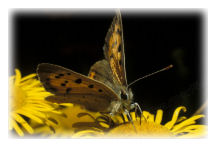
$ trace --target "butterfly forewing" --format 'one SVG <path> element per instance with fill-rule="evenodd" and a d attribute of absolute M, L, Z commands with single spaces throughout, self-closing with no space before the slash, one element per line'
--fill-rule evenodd
<path fill-rule="evenodd" d="M 113 90 L 106 86 L 102 83 L 98 81 L 91 79 L 86 76 L 80 74 L 60 66 L 55 65 L 46 63 L 38 64 L 38 68 L 37 72 L 40 80 L 43 84 L 47 91 L 51 91 L 50 92 L 55 94 L 55 96 L 48 97 L 47 100 L 54 102 L 65 103 L 63 102 L 75 103 L 80 104 L 86 106 L 88 103 L 92 109 L 93 107 L 94 109 L 94 105 L 102 103 L 104 103 L 104 107 L 100 106 L 100 109 L 106 109 L 105 106 L 108 107 L 109 103 L 114 100 L 116 100 L 118 96 L 115 94 Z"/>
<path fill-rule="evenodd" d="M 46 101 L 47 100 L 51 102 L 60 103 L 69 103 L 78 104 L 85 107 L 85 109 L 95 112 L 108 112 L 108 108 L 110 105 L 110 99 L 106 97 L 102 96 L 104 97 L 97 96 L 90 94 L 83 95 L 85 94 L 71 94 L 73 95 L 63 96 L 54 95 L 52 96 L 46 97 Z"/>
<path fill-rule="evenodd" d="M 123 33 L 123 29 L 121 17 L 120 13 L 118 13 L 114 18 L 110 28 L 109 29 L 105 39 L 104 52 L 106 60 L 108 61 L 113 74 L 113 76 L 117 82 L 121 85 L 127 86 L 126 74 L 125 69 L 125 59 L 124 50 Z"/>
<path fill-rule="evenodd" d="M 61 103 L 73 103 L 78 104 L 85 107 L 87 110 L 99 112 L 108 112 L 113 114 L 120 113 L 124 110 L 130 110 L 130 105 L 132 98 L 132 93 L 127 88 L 127 83 L 125 67 L 125 58 L 124 49 L 123 30 L 122 21 L 120 11 L 114 18 L 110 28 L 107 33 L 105 40 L 105 44 L 103 48 L 105 57 L 105 59 L 97 62 L 91 67 L 88 77 L 75 72 L 65 68 L 56 65 L 45 63 L 38 65 L 38 69 L 37 72 L 40 80 L 43 84 L 46 90 L 56 95 L 49 96 L 45 99 L 52 102 Z M 124 99 L 124 101 L 121 100 Z"/>

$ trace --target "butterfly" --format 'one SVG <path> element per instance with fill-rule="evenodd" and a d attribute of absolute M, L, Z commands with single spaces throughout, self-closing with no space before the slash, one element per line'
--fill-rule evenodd
<path fill-rule="evenodd" d="M 105 43 L 103 48 L 105 59 L 99 61 L 94 64 L 90 69 L 88 76 L 83 75 L 66 68 L 57 65 L 46 63 L 39 64 L 37 68 L 37 74 L 39 78 L 46 90 L 54 94 L 54 95 L 45 98 L 48 101 L 58 103 L 72 103 L 84 106 L 87 110 L 95 112 L 100 112 L 109 113 L 113 115 L 116 114 L 125 113 L 129 116 L 129 111 L 135 108 L 140 108 L 138 104 L 133 102 L 133 95 L 132 90 L 128 87 L 126 75 L 125 64 L 124 44 L 123 33 L 123 28 L 121 14 L 117 13 L 114 17 L 111 25 L 109 29 L 105 38 Z"/>

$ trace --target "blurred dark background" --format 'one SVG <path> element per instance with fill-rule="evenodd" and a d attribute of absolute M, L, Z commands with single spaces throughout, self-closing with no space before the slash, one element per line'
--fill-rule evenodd
<path fill-rule="evenodd" d="M 203 94 L 204 90 L 202 75 L 204 73 L 202 65 L 204 60 L 203 35 L 203 14 L 199 12 L 171 13 L 160 13 L 159 11 L 154 13 L 139 12 L 135 12 L 123 10 L 122 15 L 125 49 L 127 78 L 129 83 L 138 78 L 163 68 L 173 63 L 174 68 L 158 74 L 138 82 L 132 86 L 135 101 L 139 103 L 142 109 L 155 113 L 158 108 L 164 109 L 164 121 L 170 120 L 175 108 L 182 105 L 187 107 L 186 117 L 192 115 L 206 100 Z M 80 73 L 87 75 L 90 68 L 95 62 L 104 58 L 102 48 L 104 44 L 104 40 L 116 11 L 103 12 L 97 11 L 86 12 L 78 11 L 73 11 L 66 13 L 36 12 L 38 13 L 18 12 L 12 14 L 12 52 L 11 56 L 13 61 L 10 66 L 12 75 L 14 68 L 19 68 L 24 76 L 36 72 L 37 65 L 41 63 L 50 63 L 63 66 Z"/>

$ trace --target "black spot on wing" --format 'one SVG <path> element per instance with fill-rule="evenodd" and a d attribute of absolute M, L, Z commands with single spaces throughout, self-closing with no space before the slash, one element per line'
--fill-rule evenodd
<path fill-rule="evenodd" d="M 59 74 L 59 76 L 64 76 L 64 74 Z"/>
<path fill-rule="evenodd" d="M 95 86 L 91 84 L 92 85 L 87 86 L 90 88 L 93 88 Z"/>
<path fill-rule="evenodd" d="M 121 30 L 118 28 L 116 32 L 118 33 L 116 34 L 121 34 Z"/>
<path fill-rule="evenodd" d="M 97 90 L 100 92 L 102 92 L 102 89 Z"/>
<path fill-rule="evenodd" d="M 119 52 L 121 52 L 121 46 L 119 44 L 118 51 Z"/>
<path fill-rule="evenodd" d="M 53 87 L 50 87 L 49 89 L 54 92 L 57 92 L 57 89 Z"/>
<path fill-rule="evenodd" d="M 120 59 L 119 61 L 119 65 L 122 65 L 122 61 Z"/>
<path fill-rule="evenodd" d="M 67 94 L 73 89 L 71 88 L 67 88 L 66 90 L 66 94 Z"/>
<path fill-rule="evenodd" d="M 65 83 L 61 83 L 61 87 L 62 85 L 63 87 L 67 85 Z"/>
<path fill-rule="evenodd" d="M 78 78 L 80 79 L 76 79 L 75 82 L 75 83 L 79 84 L 82 83 L 82 79 Z"/>
<path fill-rule="evenodd" d="M 55 78 L 60 78 L 60 76 L 55 76 Z"/>

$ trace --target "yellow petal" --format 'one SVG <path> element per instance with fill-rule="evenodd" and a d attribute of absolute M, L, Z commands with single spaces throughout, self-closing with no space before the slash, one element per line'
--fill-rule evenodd
<path fill-rule="evenodd" d="M 12 117 L 10 117 L 9 122 L 9 130 L 12 130 L 13 128 L 13 122 L 12 124 L 13 120 L 12 122 Z"/>
<path fill-rule="evenodd" d="M 13 122 L 11 122 L 15 131 L 16 131 L 19 136 L 24 136 L 24 133 L 23 132 L 17 123 L 13 120 L 10 120 Z"/>
<path fill-rule="evenodd" d="M 135 113 L 136 112 L 132 112 L 130 113 L 131 117 L 132 120 L 136 120 L 137 119 Z"/>
<path fill-rule="evenodd" d="M 145 111 L 143 111 L 143 114 L 147 121 L 149 121 L 149 119 L 151 116 L 151 114 L 149 112 Z"/>
<path fill-rule="evenodd" d="M 27 112 L 39 117 L 44 118 L 46 118 L 46 114 L 39 111 L 33 110 L 32 107 L 25 107 L 27 108 L 22 108 L 23 111 L 27 111 Z"/>
<path fill-rule="evenodd" d="M 48 126 L 57 126 L 57 124 L 55 124 L 59 122 L 56 122 L 56 123 L 48 119 L 47 118 L 46 123 Z"/>
<path fill-rule="evenodd" d="M 19 115 L 15 113 L 12 114 L 12 115 L 14 119 L 24 127 L 28 133 L 33 134 L 34 131 L 33 130 L 29 124 Z"/>
<path fill-rule="evenodd" d="M 123 116 L 126 122 L 128 122 L 129 121 L 127 115 L 125 114 L 123 114 Z"/>
<path fill-rule="evenodd" d="M 102 127 L 107 128 L 111 127 L 109 126 L 111 125 L 107 124 L 104 120 L 104 122 L 100 121 L 99 123 Z"/>
<path fill-rule="evenodd" d="M 24 110 L 20 110 L 22 109 L 16 111 L 16 112 L 25 116 L 41 124 L 43 124 L 42 118 L 41 120 L 39 117 L 38 117 Z"/>
<path fill-rule="evenodd" d="M 31 89 L 31 93 L 40 92 L 44 93 L 42 92 L 47 93 L 48 93 L 50 92 L 44 91 L 46 90 L 42 87 L 38 87 L 34 89 Z M 38 93 L 40 94 L 42 93 Z M 50 94 L 51 94 L 52 93 L 50 93 Z"/>
<path fill-rule="evenodd" d="M 154 115 L 146 111 L 143 111 L 143 114 L 147 121 L 150 122 L 154 122 Z"/>
<path fill-rule="evenodd" d="M 23 90 L 32 90 L 32 88 L 34 88 L 39 84 L 36 82 L 32 82 L 32 83 L 21 87 L 23 87 Z"/>
<path fill-rule="evenodd" d="M 155 121 L 156 124 L 160 124 L 162 120 L 163 112 L 160 108 L 157 112 L 156 116 Z"/>
<path fill-rule="evenodd" d="M 21 86 L 26 90 L 33 90 L 31 89 L 42 87 L 41 83 L 35 80 L 30 80 L 29 78 L 29 80 L 21 82 L 20 85 Z M 32 87 L 33 84 L 34 87 Z"/>
<path fill-rule="evenodd" d="M 182 109 L 185 113 L 186 112 L 186 108 L 183 106 L 181 106 L 179 107 L 175 110 L 173 115 L 172 120 L 165 124 L 165 128 L 166 126 L 169 130 L 170 129 L 173 127 L 177 120 L 179 114 Z"/>
<path fill-rule="evenodd" d="M 115 116 L 111 116 L 111 119 L 117 124 L 119 124 L 124 123 L 124 122 L 121 116 L 117 115 L 113 115 Z"/>
<path fill-rule="evenodd" d="M 9 77 L 9 81 L 13 81 L 15 78 L 14 74 L 13 76 L 11 76 Z"/>
<path fill-rule="evenodd" d="M 188 118 L 184 116 L 180 117 L 179 117 L 176 122 L 177 122 L 177 123 L 182 121 Z"/>
<path fill-rule="evenodd" d="M 15 76 L 11 76 L 9 79 L 9 82 L 10 90 L 12 90 L 12 86 L 14 85 Z"/>
<path fill-rule="evenodd" d="M 49 110 L 54 108 L 50 106 L 52 105 L 47 104 L 42 101 L 39 103 L 34 101 L 30 102 L 28 100 L 29 105 L 27 106 L 38 108 L 50 109 Z"/>
<path fill-rule="evenodd" d="M 45 135 L 50 134 L 54 134 L 54 133 L 49 127 L 45 125 L 46 126 L 43 126 L 39 127 L 34 130 L 35 134 L 43 134 L 44 132 L 44 135 L 47 134 Z"/>
<path fill-rule="evenodd" d="M 186 132 L 192 132 L 190 131 L 194 132 L 197 132 L 197 130 L 200 131 L 200 130 L 204 130 L 205 126 L 203 125 L 191 125 L 189 126 L 188 126 L 178 131 L 173 132 L 175 135 L 178 134 Z"/>
<path fill-rule="evenodd" d="M 194 130 L 187 131 L 189 132 L 189 133 L 178 136 L 178 138 L 197 138 L 200 137 L 198 138 L 203 137 L 206 135 L 207 135 L 207 127 L 204 125 L 199 125 L 199 126 L 194 128 Z M 195 126 L 197 125 L 193 125 L 191 126 Z"/>
<path fill-rule="evenodd" d="M 97 132 L 93 130 L 87 130 L 83 131 L 80 131 L 74 134 L 73 137 L 84 137 L 82 136 L 90 137 L 94 137 L 92 136 L 93 134 L 98 135 L 104 135 L 104 133 L 102 132 Z"/>
<path fill-rule="evenodd" d="M 39 111 L 43 112 L 50 111 L 54 110 L 50 107 L 47 107 L 47 108 L 43 106 L 31 104 L 27 105 L 32 108 L 30 109 L 32 110 Z"/>
<path fill-rule="evenodd" d="M 29 75 L 28 75 L 22 78 L 21 81 L 26 81 L 24 80 L 33 79 L 31 78 L 38 76 L 34 73 Z"/>
<path fill-rule="evenodd" d="M 16 87 L 20 82 L 21 80 L 21 72 L 17 69 L 15 69 L 16 79 L 15 78 L 15 83 L 14 83 Z"/>
<path fill-rule="evenodd" d="M 205 116 L 203 115 L 197 115 L 195 116 L 194 116 L 184 121 L 179 124 L 174 126 L 172 130 L 172 132 L 174 132 L 184 127 L 195 123 L 195 119 L 196 120 L 200 118 Z"/>
<path fill-rule="evenodd" d="M 46 97 L 51 95 L 51 94 L 43 92 L 28 92 L 28 100 L 33 100 L 34 101 L 38 100 L 42 101 L 42 99 L 44 103 L 45 96 Z"/>

